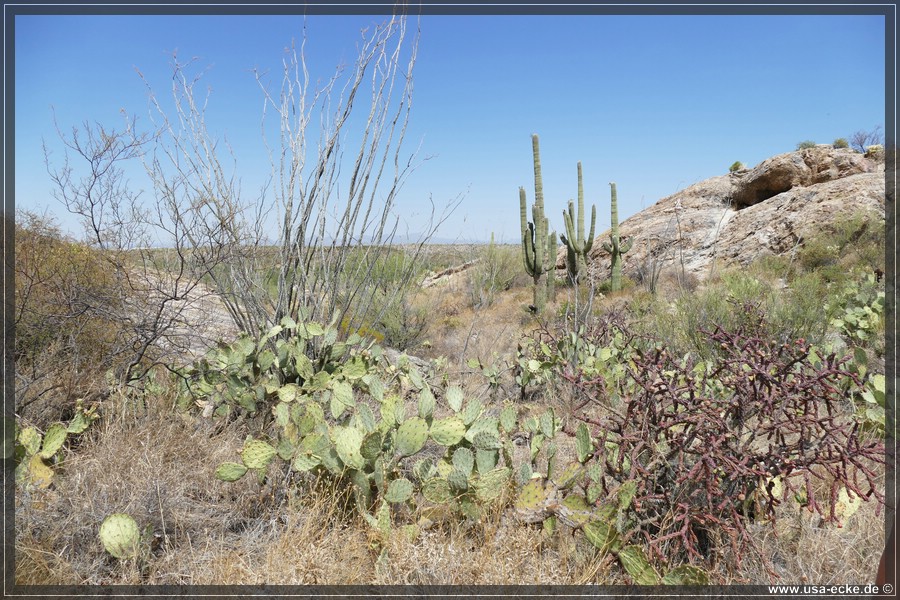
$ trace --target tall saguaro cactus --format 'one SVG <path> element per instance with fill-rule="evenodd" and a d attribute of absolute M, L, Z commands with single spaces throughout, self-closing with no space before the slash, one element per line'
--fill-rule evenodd
<path fill-rule="evenodd" d="M 549 225 L 544 212 L 543 193 L 538 137 L 535 133 L 532 137 L 535 185 L 535 202 L 532 208 L 533 222 L 527 222 L 526 193 L 524 187 L 519 187 L 520 217 L 525 270 L 533 278 L 534 284 L 533 304 L 538 314 L 544 310 L 548 291 L 553 292 L 556 249 L 556 233 L 548 234 Z M 541 283 L 541 277 L 548 273 L 546 281 Z"/>
<path fill-rule="evenodd" d="M 582 172 L 582 164 L 578 161 L 577 166 L 578 204 L 577 221 L 573 200 L 568 202 L 568 212 L 564 210 L 563 215 L 567 234 L 560 237 L 567 246 L 567 271 L 570 282 L 577 283 L 582 273 L 586 271 L 586 257 L 593 245 L 596 217 L 596 206 L 592 206 L 591 222 L 589 236 L 585 239 L 584 230 L 584 202 Z"/>
<path fill-rule="evenodd" d="M 610 291 L 617 291 L 621 289 L 622 266 L 620 261 L 621 255 L 629 251 L 632 248 L 633 238 L 624 243 L 620 242 L 618 223 L 617 198 L 616 185 L 614 182 L 610 182 L 611 190 L 611 225 L 610 242 L 604 242 L 602 248 L 611 254 L 611 282 Z"/>

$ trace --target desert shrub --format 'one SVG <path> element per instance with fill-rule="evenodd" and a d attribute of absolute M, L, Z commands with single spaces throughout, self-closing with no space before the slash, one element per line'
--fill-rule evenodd
<path fill-rule="evenodd" d="M 885 160 L 885 150 L 883 145 L 879 144 L 866 146 L 865 157 L 879 162 Z"/>
<path fill-rule="evenodd" d="M 847 359 L 819 352 L 807 342 L 779 343 L 755 333 L 767 329 L 764 316 L 753 306 L 742 307 L 748 324 L 730 329 L 717 326 L 702 333 L 723 352 L 709 361 L 676 355 L 661 344 L 642 350 L 634 347 L 626 363 L 627 377 L 614 389 L 606 377 L 585 377 L 576 372 L 568 376 L 587 398 L 594 398 L 593 411 L 576 413 L 576 418 L 588 425 L 595 464 L 582 485 L 588 500 L 605 492 L 631 486 L 628 511 L 617 520 L 617 532 L 622 541 L 641 540 L 652 561 L 670 565 L 677 562 L 708 563 L 723 544 L 729 544 L 736 557 L 751 551 L 768 563 L 770 559 L 754 541 L 749 526 L 755 521 L 767 521 L 774 527 L 777 521 L 776 506 L 800 501 L 827 523 L 841 519 L 840 495 L 883 503 L 871 465 L 884 462 L 882 443 L 861 441 L 845 393 L 846 387 L 859 387 L 859 379 L 845 367 Z M 823 478 L 828 490 L 825 500 L 815 498 L 813 483 Z"/>
<path fill-rule="evenodd" d="M 813 141 L 809 140 L 805 140 L 798 143 L 796 147 L 797 151 L 798 150 L 808 149 L 816 147 L 817 144 Z"/>
<path fill-rule="evenodd" d="M 384 345 L 401 351 L 405 351 L 413 348 L 423 341 L 428 327 L 430 312 L 426 306 L 415 304 L 408 295 L 403 294 L 390 298 L 385 296 L 385 307 L 377 322 L 372 326 L 373 330 L 379 334 L 380 340 Z"/>
<path fill-rule="evenodd" d="M 729 168 L 729 172 L 733 173 L 743 169 L 745 168 L 744 164 L 740 161 L 735 161 Z"/>
<path fill-rule="evenodd" d="M 841 271 L 837 266 L 840 248 L 832 239 L 826 236 L 818 236 L 804 243 L 798 253 L 798 263 L 805 272 L 818 271 L 829 280 L 841 277 Z"/>
<path fill-rule="evenodd" d="M 853 133 L 850 138 L 850 144 L 853 149 L 861 153 L 865 153 L 868 147 L 874 145 L 882 144 L 883 140 L 883 136 L 881 132 L 881 126 L 877 126 L 870 131 L 860 130 Z"/>
<path fill-rule="evenodd" d="M 50 218 L 28 213 L 19 213 L 15 238 L 15 342 L 16 394 L 17 412 L 40 425 L 69 418 L 76 397 L 101 395 L 107 387 L 105 373 L 121 365 L 125 358 L 122 352 L 123 324 L 106 316 L 122 305 L 122 295 L 116 272 L 100 253 L 84 245 L 68 241 Z"/>
<path fill-rule="evenodd" d="M 708 337 L 703 334 L 703 329 L 711 329 L 717 324 L 734 329 L 747 324 L 746 315 L 735 308 L 744 302 L 753 300 L 764 302 L 771 296 L 772 290 L 766 283 L 740 272 L 725 272 L 718 280 L 695 292 L 682 290 L 673 302 L 656 304 L 653 311 L 640 320 L 639 331 L 666 343 L 674 353 L 682 355 L 690 352 L 706 360 L 719 353 L 719 348 L 709 342 Z"/>
<path fill-rule="evenodd" d="M 805 271 L 818 271 L 826 280 L 840 282 L 846 280 L 848 274 L 856 270 L 884 271 L 885 220 L 881 215 L 864 212 L 856 212 L 837 219 L 829 226 L 816 235 L 804 241 L 797 255 L 798 264 Z"/>
<path fill-rule="evenodd" d="M 494 239 L 492 234 L 490 243 L 481 251 L 477 263 L 470 269 L 469 286 L 469 299 L 472 307 L 478 308 L 490 306 L 494 301 L 498 293 L 508 290 L 525 278 L 524 272 L 520 267 L 521 256 L 519 248 L 512 246 L 499 246 L 494 243 Z"/>
<path fill-rule="evenodd" d="M 731 330 L 764 326 L 764 330 L 755 331 L 756 335 L 773 339 L 779 342 L 790 342 L 801 337 L 819 344 L 827 332 L 829 318 L 824 309 L 824 300 L 827 295 L 827 282 L 816 273 L 797 277 L 788 289 L 783 289 L 784 281 L 770 277 L 755 267 L 738 271 L 727 271 L 695 291 L 684 290 L 671 302 L 642 303 L 639 313 L 634 314 L 634 324 L 638 331 L 667 345 L 672 353 L 682 356 L 689 353 L 705 361 L 721 354 L 721 348 L 712 342 L 705 333 L 718 325 Z M 747 304 L 756 305 L 767 317 L 763 322 L 749 317 L 741 308 Z"/>
<path fill-rule="evenodd" d="M 844 149 L 849 148 L 849 141 L 845 138 L 836 138 L 832 144 L 834 148 L 839 149 Z"/>
<path fill-rule="evenodd" d="M 829 287 L 826 281 L 816 273 L 800 274 L 792 279 L 788 288 L 778 295 L 770 310 L 768 318 L 776 326 L 772 329 L 778 334 L 778 341 L 787 342 L 802 338 L 814 344 L 823 343 L 829 324 L 829 316 L 823 304 L 823 300 L 829 294 Z"/>

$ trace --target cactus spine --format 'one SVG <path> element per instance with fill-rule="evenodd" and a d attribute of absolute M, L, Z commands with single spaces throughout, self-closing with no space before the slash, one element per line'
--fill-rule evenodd
<path fill-rule="evenodd" d="M 548 223 L 544 211 L 543 194 L 538 135 L 534 134 L 532 138 L 535 185 L 535 202 L 532 208 L 533 222 L 527 222 L 526 193 L 523 186 L 519 188 L 520 210 L 520 219 L 525 270 L 534 279 L 533 305 L 538 313 L 544 310 L 548 291 L 552 295 L 555 290 L 553 272 L 555 265 L 556 233 L 548 234 Z M 541 276 L 548 274 L 546 282 L 541 283 Z"/>
<path fill-rule="evenodd" d="M 591 222 L 589 236 L 585 239 L 584 230 L 584 203 L 582 173 L 582 164 L 578 161 L 577 166 L 578 204 L 577 221 L 574 204 L 570 199 L 568 206 L 568 212 L 564 210 L 563 215 L 567 234 L 560 237 L 567 248 L 567 271 L 570 282 L 574 284 L 580 281 L 581 274 L 586 272 L 586 257 L 593 245 L 596 217 L 596 206 L 592 206 Z"/>
<path fill-rule="evenodd" d="M 620 239 L 618 225 L 617 197 L 616 186 L 615 182 L 610 182 L 611 190 L 611 225 L 610 242 L 603 242 L 603 249 L 611 254 L 611 282 L 610 291 L 617 291 L 621 289 L 621 285 L 622 269 L 620 260 L 621 255 L 629 251 L 632 247 L 633 239 L 629 239 L 626 243 L 622 243 Z"/>

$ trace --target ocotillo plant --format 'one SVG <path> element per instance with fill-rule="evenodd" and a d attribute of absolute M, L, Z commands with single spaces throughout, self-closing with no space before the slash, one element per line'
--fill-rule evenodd
<path fill-rule="evenodd" d="M 535 186 L 535 202 L 532 208 L 533 222 L 527 222 L 526 193 L 523 186 L 519 188 L 521 229 L 525 270 L 533 278 L 534 284 L 533 306 L 538 313 L 542 312 L 546 304 L 547 290 L 553 292 L 555 263 L 556 233 L 548 234 L 548 222 L 544 213 L 543 194 L 538 137 L 535 133 L 532 137 Z M 546 273 L 550 273 L 545 283 L 541 283 L 541 278 Z"/>
<path fill-rule="evenodd" d="M 570 282 L 574 284 L 579 281 L 580 274 L 586 271 L 586 257 L 593 244 L 596 216 L 596 206 L 592 206 L 591 224 L 589 236 L 585 239 L 584 230 L 584 204 L 581 162 L 577 162 L 578 203 L 577 222 L 576 219 L 574 203 L 570 200 L 568 204 L 568 212 L 563 210 L 566 234 L 560 237 L 567 247 L 567 272 Z"/>
<path fill-rule="evenodd" d="M 618 225 L 617 197 L 616 186 L 615 182 L 610 182 L 611 190 L 611 225 L 610 242 L 603 242 L 603 249 L 611 254 L 611 280 L 610 291 L 617 291 L 621 289 L 621 283 L 622 269 L 620 260 L 621 256 L 632 248 L 633 238 L 624 243 L 620 241 Z"/>

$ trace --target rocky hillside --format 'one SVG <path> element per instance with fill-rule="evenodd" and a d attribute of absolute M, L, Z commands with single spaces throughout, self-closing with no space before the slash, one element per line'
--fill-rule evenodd
<path fill-rule="evenodd" d="M 877 157 L 864 156 L 852 150 L 821 146 L 773 156 L 755 167 L 708 179 L 660 200 L 654 205 L 620 223 L 620 235 L 634 238 L 634 246 L 624 257 L 624 275 L 639 279 L 654 271 L 670 272 L 677 269 L 702 280 L 709 275 L 712 264 L 745 264 L 764 254 L 788 254 L 803 244 L 804 239 L 857 212 L 874 212 L 884 217 L 885 205 L 884 161 Z M 602 249 L 602 242 L 609 239 L 609 230 L 600 234 L 590 253 L 589 268 L 594 281 L 601 282 L 609 277 L 609 254 Z M 565 269 L 565 247 L 558 254 L 558 269 Z M 597 202 L 598 211 L 608 210 L 608 202 Z"/>

